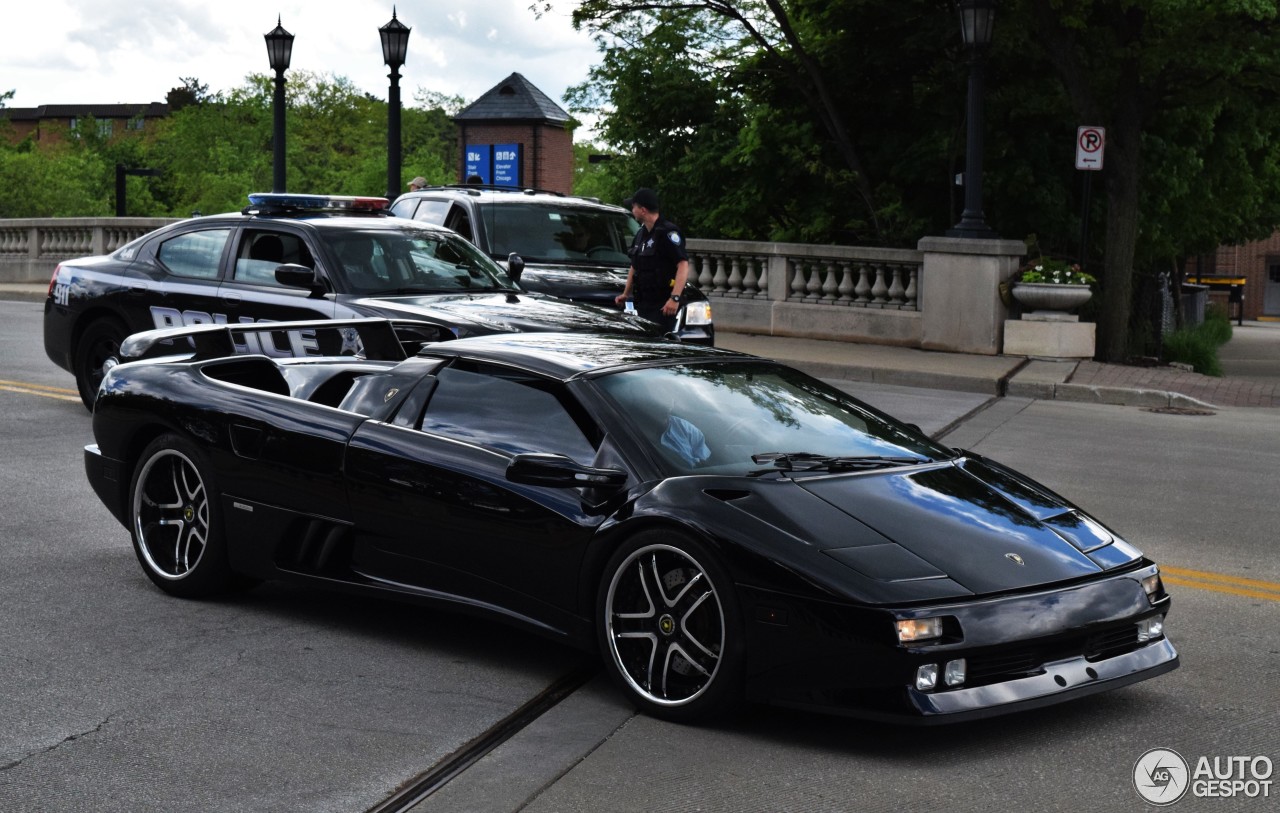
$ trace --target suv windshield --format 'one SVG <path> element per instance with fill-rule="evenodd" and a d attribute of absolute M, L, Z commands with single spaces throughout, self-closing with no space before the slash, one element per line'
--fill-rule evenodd
<path fill-rule="evenodd" d="M 628 250 L 639 225 L 622 209 L 564 204 L 548 204 L 542 201 L 483 205 L 482 211 L 493 257 L 505 258 L 511 252 L 519 253 L 526 262 L 559 263 L 563 262 L 611 266 L 626 268 L 629 264 Z"/>
<path fill-rule="evenodd" d="M 351 293 L 371 295 L 512 290 L 516 287 L 496 263 L 456 234 L 405 225 L 395 230 L 380 229 L 358 230 L 323 230 L 320 236 L 336 258 L 347 289 Z"/>

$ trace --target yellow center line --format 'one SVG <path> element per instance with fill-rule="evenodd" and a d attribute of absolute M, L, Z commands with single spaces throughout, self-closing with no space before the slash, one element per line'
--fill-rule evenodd
<path fill-rule="evenodd" d="M 1161 576 L 1164 582 L 1172 585 L 1196 588 L 1228 594 L 1274 601 L 1280 601 L 1280 583 L 1245 578 L 1169 566 L 1161 566 Z"/>
<path fill-rule="evenodd" d="M 36 395 L 59 400 L 74 401 L 80 401 L 79 397 L 75 390 L 30 383 L 6 380 L 0 380 L 0 391 L 15 392 L 15 393 Z"/>

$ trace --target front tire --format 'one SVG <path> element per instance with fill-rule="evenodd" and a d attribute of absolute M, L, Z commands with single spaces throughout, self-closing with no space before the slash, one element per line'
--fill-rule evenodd
<path fill-rule="evenodd" d="M 727 572 L 708 548 L 683 534 L 661 529 L 638 533 L 616 552 L 605 569 L 597 600 L 597 614 L 600 643 L 606 667 L 618 684 L 641 710 L 658 717 L 679 722 L 698 722 L 724 713 L 739 701 L 744 653 L 744 632 L 738 602 Z"/>
<path fill-rule="evenodd" d="M 218 504 L 219 493 L 212 478 L 212 471 L 203 454 L 193 443 L 173 433 L 159 437 L 147 446 L 135 471 L 130 490 L 130 523 L 135 551 L 145 573 L 159 588 L 172 595 L 188 598 L 203 597 L 227 591 L 234 583 L 228 562 L 221 514 Z"/>
<path fill-rule="evenodd" d="M 108 360 L 118 355 L 121 342 L 127 337 L 127 331 L 123 324 L 112 318 L 104 318 L 93 322 L 86 328 L 75 348 L 73 366 L 78 391 L 84 406 L 92 412 L 97 396 L 98 388 L 105 375 Z"/>

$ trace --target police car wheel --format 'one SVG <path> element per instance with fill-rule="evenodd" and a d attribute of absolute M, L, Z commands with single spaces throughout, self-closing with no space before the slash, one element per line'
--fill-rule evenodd
<path fill-rule="evenodd" d="M 676 722 L 696 722 L 713 718 L 731 709 L 740 698 L 744 651 L 744 632 L 740 608 L 727 572 L 708 548 L 676 530 L 654 529 L 636 534 L 614 554 L 603 572 L 597 604 L 598 635 L 607 671 L 641 711 Z"/>
<path fill-rule="evenodd" d="M 130 491 L 130 522 L 135 552 L 146 575 L 162 590 L 176 596 L 191 598 L 217 594 L 236 586 L 227 558 L 221 512 L 219 506 L 220 493 L 211 477 L 211 470 L 202 453 L 192 442 L 176 434 L 165 434 L 152 441 L 142 453 L 132 479 Z"/>
<path fill-rule="evenodd" d="M 75 350 L 74 369 L 78 391 L 82 401 L 87 409 L 92 410 L 97 397 L 98 388 L 105 374 L 107 361 L 116 356 L 121 343 L 127 335 L 126 327 L 116 319 L 99 319 L 88 326 L 80 338 Z"/>

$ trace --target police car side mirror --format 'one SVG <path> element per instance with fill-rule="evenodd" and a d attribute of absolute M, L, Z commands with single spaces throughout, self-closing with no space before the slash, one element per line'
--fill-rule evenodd
<path fill-rule="evenodd" d="M 325 287 L 317 277 L 315 270 L 298 264 L 285 264 L 277 267 L 275 271 L 276 281 L 282 285 L 289 287 L 303 288 L 309 290 L 312 298 L 321 298 L 326 292 Z"/>
<path fill-rule="evenodd" d="M 522 257 L 517 253 L 512 252 L 508 257 L 508 268 L 507 270 L 509 278 L 514 282 L 518 283 L 525 267 L 525 263 Z"/>

